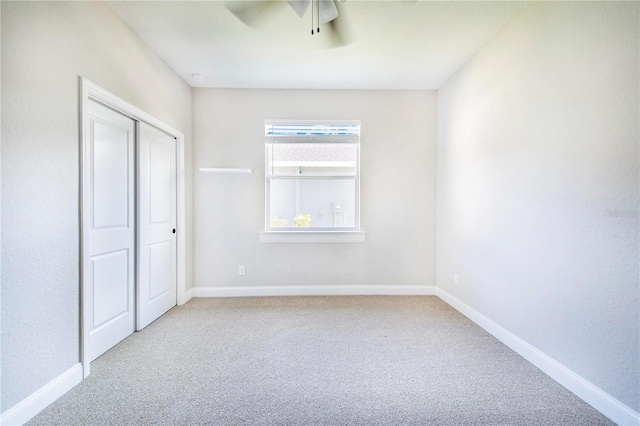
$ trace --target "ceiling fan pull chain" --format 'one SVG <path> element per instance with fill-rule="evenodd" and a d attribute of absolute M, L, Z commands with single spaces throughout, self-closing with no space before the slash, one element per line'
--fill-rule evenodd
<path fill-rule="evenodd" d="M 317 0 L 318 9 L 317 18 L 318 25 L 317 28 L 317 33 L 321 32 L 320 31 L 320 26 L 319 28 L 320 20 L 320 1 L 322 0 Z"/>
<path fill-rule="evenodd" d="M 314 28 L 313 13 L 313 0 L 311 0 L 311 18 L 312 24 L 311 35 L 314 35 L 314 31 L 313 26 Z"/>

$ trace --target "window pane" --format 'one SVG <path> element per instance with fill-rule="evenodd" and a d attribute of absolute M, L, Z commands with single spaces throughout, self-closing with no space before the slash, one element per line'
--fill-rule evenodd
<path fill-rule="evenodd" d="M 270 227 L 285 227 L 316 228 L 321 227 L 332 228 L 355 227 L 355 179 L 324 179 L 320 180 L 308 179 L 276 179 L 270 180 Z"/>
<path fill-rule="evenodd" d="M 278 143 L 276 144 L 267 144 L 268 174 L 274 176 L 355 176 L 357 171 L 357 155 L 358 145 L 347 143 Z"/>

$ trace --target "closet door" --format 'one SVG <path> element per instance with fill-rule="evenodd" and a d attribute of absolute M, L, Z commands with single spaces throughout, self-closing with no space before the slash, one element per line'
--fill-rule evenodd
<path fill-rule="evenodd" d="M 139 138 L 138 151 L 139 171 L 138 178 L 139 200 L 138 288 L 139 304 L 137 329 L 141 330 L 171 308 L 176 305 L 177 295 L 177 233 L 183 230 L 176 230 L 177 216 L 177 188 L 176 139 L 146 123 L 139 123 Z"/>
<path fill-rule="evenodd" d="M 90 192 L 88 238 L 88 287 L 91 309 L 89 333 L 89 356 L 92 361 L 132 333 L 135 327 L 134 303 L 135 275 L 135 121 L 93 101 L 89 101 L 89 148 Z"/>

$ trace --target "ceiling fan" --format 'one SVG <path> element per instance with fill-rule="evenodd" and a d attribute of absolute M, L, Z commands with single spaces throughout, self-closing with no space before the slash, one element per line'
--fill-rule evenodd
<path fill-rule="evenodd" d="M 228 1 L 224 3 L 228 10 L 242 22 L 250 27 L 255 28 L 277 9 L 287 5 L 302 19 L 311 8 L 311 35 L 319 35 L 322 25 L 331 40 L 330 47 L 337 47 L 347 45 L 355 40 L 354 33 L 347 20 L 342 4 L 347 0 L 289 0 L 283 1 L 259 0 L 257 1 Z"/>

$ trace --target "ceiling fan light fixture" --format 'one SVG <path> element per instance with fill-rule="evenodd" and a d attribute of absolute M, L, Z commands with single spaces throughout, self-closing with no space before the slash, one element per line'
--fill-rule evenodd
<path fill-rule="evenodd" d="M 323 24 L 330 22 L 338 17 L 338 11 L 334 2 L 334 0 L 318 0 L 318 4 L 319 22 Z"/>
<path fill-rule="evenodd" d="M 309 7 L 310 1 L 311 0 L 286 0 L 289 5 L 300 18 L 302 18 L 305 14 Z"/>

